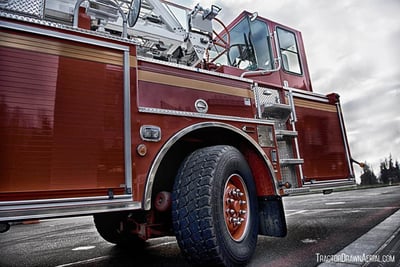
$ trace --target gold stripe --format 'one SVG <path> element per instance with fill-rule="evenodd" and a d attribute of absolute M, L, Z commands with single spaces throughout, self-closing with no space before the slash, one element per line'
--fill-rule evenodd
<path fill-rule="evenodd" d="M 74 45 L 67 44 L 59 42 L 18 35 L 0 32 L 0 46 L 15 48 L 18 48 L 31 51 L 44 53 L 53 55 L 70 57 L 108 64 L 118 65 L 123 66 L 123 58 L 122 54 L 91 48 Z"/>
<path fill-rule="evenodd" d="M 129 57 L 130 61 L 130 65 L 129 66 L 133 68 L 136 68 L 137 66 L 137 60 L 136 56 L 131 56 Z"/>
<path fill-rule="evenodd" d="M 336 113 L 337 111 L 336 106 L 328 104 L 315 102 L 313 101 L 306 100 L 295 98 L 294 101 L 296 107 L 302 107 L 314 109 L 323 111 L 334 112 Z"/>
<path fill-rule="evenodd" d="M 248 98 L 254 98 L 250 90 L 224 85 L 217 84 L 209 82 L 197 80 L 170 75 L 163 74 L 147 71 L 139 70 L 138 77 L 139 75 L 139 80 L 148 82 L 157 83 L 165 85 L 175 86 L 194 89 L 199 90 L 210 92 L 215 92 L 230 95 L 238 96 Z"/>

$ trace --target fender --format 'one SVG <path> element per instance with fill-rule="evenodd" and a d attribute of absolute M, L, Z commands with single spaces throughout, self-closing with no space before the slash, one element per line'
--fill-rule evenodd
<path fill-rule="evenodd" d="M 197 130 L 207 128 L 222 128 L 228 130 L 237 134 L 250 144 L 251 144 L 251 148 L 255 149 L 269 170 L 272 181 L 273 188 L 276 195 L 278 194 L 276 179 L 273 166 L 269 159 L 265 153 L 258 144 L 252 137 L 245 133 L 241 130 L 228 124 L 219 122 L 204 122 L 196 124 L 186 127 L 178 132 L 167 141 L 161 149 L 156 156 L 148 174 L 146 182 L 143 202 L 143 206 L 144 210 L 150 210 L 151 208 L 152 195 L 153 187 L 157 171 L 166 154 L 181 138 L 190 133 Z"/>

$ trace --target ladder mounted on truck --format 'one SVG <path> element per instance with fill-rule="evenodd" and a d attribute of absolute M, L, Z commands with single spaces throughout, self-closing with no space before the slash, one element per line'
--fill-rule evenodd
<path fill-rule="evenodd" d="M 50 20 L 70 24 L 77 28 L 83 12 L 91 18 L 86 28 L 107 34 L 115 34 L 135 41 L 138 45 L 138 52 L 140 56 L 191 66 L 197 66 L 206 56 L 208 50 L 214 45 L 229 49 L 229 43 L 220 37 L 213 29 L 213 20 L 215 20 L 225 28 L 221 21 L 216 18 L 221 9 L 213 4 L 210 8 L 203 8 L 198 4 L 191 10 L 185 7 L 166 1 L 152 0 L 78 0 L 75 4 L 61 0 L 47 1 L 43 16 Z"/>
<path fill-rule="evenodd" d="M 258 117 L 261 119 L 269 119 L 275 122 L 275 132 L 278 148 L 279 161 L 281 170 L 282 180 L 289 183 L 290 185 L 294 185 L 298 184 L 296 172 L 297 167 L 302 178 L 302 164 L 304 163 L 304 159 L 300 158 L 300 155 L 297 138 L 298 134 L 295 127 L 295 124 L 297 120 L 296 115 L 292 91 L 288 90 L 284 97 L 288 99 L 288 105 L 282 98 L 277 90 L 270 89 L 261 87 L 256 84 L 254 91 L 257 105 Z M 291 125 L 292 129 L 287 128 L 288 121 Z"/>
<path fill-rule="evenodd" d="M 115 35 L 135 41 L 138 45 L 138 54 L 144 57 L 158 59 L 169 62 L 177 63 L 188 66 L 197 66 L 207 55 L 212 46 L 218 46 L 223 48 L 221 54 L 229 48 L 229 40 L 222 39 L 213 28 L 214 19 L 226 31 L 225 25 L 216 18 L 221 9 L 213 4 L 210 8 L 204 8 L 197 4 L 192 10 L 174 3 L 163 0 L 80 0 L 76 1 L 58 0 L 35 0 L 33 1 L 6 1 L 0 4 L 0 10 L 8 10 L 2 15 L 9 16 L 11 10 L 16 14 L 51 21 L 65 25 L 70 25 L 76 28 L 91 30 L 95 30 L 106 35 Z"/>

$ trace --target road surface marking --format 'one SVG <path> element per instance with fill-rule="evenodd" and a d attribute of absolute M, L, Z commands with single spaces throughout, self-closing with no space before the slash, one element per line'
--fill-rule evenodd
<path fill-rule="evenodd" d="M 56 266 L 57 267 L 66 267 L 78 265 L 85 264 L 93 263 L 99 261 L 110 258 L 110 256 L 100 256 L 102 257 L 98 257 L 90 259 L 80 261 L 69 263 L 64 264 Z"/>
<path fill-rule="evenodd" d="M 316 243 L 319 242 L 315 239 L 307 238 L 300 241 L 303 242 L 301 243 L 308 244 Z"/>
<path fill-rule="evenodd" d="M 74 251 L 89 250 L 95 248 L 95 246 L 80 246 L 82 247 L 78 247 L 71 249 Z"/>
<path fill-rule="evenodd" d="M 347 203 L 345 202 L 329 202 L 325 203 L 325 205 L 341 205 Z"/>
<path fill-rule="evenodd" d="M 298 214 L 304 213 L 308 211 L 309 210 L 300 210 L 295 212 L 294 212 L 287 215 L 285 216 L 287 217 Z"/>

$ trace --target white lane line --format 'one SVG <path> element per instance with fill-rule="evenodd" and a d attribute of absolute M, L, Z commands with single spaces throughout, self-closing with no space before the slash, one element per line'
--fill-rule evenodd
<path fill-rule="evenodd" d="M 285 209 L 285 212 L 291 212 L 295 213 L 299 212 L 302 213 L 305 211 L 323 212 L 324 211 L 352 211 L 356 210 L 360 211 L 365 210 L 377 210 L 388 209 L 386 210 L 393 209 L 400 209 L 400 206 L 393 206 L 389 207 L 359 207 L 349 208 L 343 207 L 339 208 L 318 208 L 310 210 L 299 210 L 289 209 Z"/>
<path fill-rule="evenodd" d="M 308 210 L 299 210 L 297 211 L 286 215 L 286 217 L 287 217 L 298 214 L 304 213 L 310 211 Z"/>
<path fill-rule="evenodd" d="M 341 201 L 343 202 L 328 202 L 324 204 L 326 205 L 341 205 L 347 203 L 345 202 Z"/>
<path fill-rule="evenodd" d="M 88 250 L 95 248 L 95 246 L 80 246 L 82 247 L 77 247 L 72 249 L 72 251 L 75 251 Z"/>
<path fill-rule="evenodd" d="M 66 267 L 78 265 L 85 264 L 93 263 L 99 261 L 110 258 L 110 256 L 101 256 L 99 257 L 98 257 L 90 259 L 80 261 L 69 263 L 64 264 L 55 266 L 56 267 Z"/>

